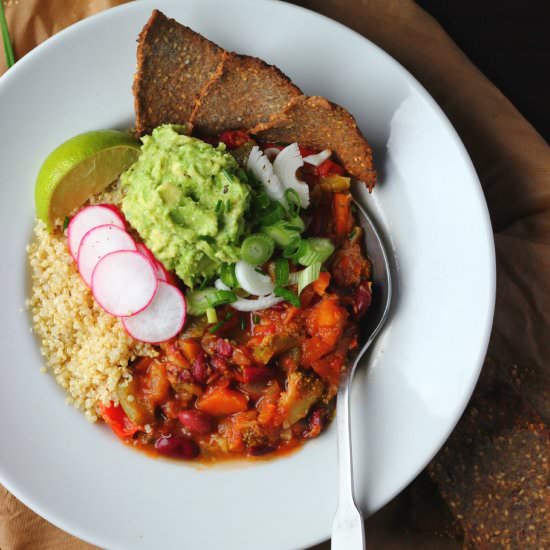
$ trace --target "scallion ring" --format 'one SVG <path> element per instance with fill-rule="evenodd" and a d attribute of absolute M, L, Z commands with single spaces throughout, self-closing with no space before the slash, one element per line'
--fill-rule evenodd
<path fill-rule="evenodd" d="M 304 247 L 296 257 L 296 259 L 301 265 L 308 266 L 316 262 L 324 263 L 332 254 L 334 252 L 335 248 L 330 239 L 326 238 L 311 237 L 303 241 Z"/>
<path fill-rule="evenodd" d="M 241 258 L 248 263 L 252 265 L 260 265 L 266 262 L 272 255 L 274 251 L 275 242 L 269 235 L 261 234 L 254 234 L 246 238 L 241 245 Z"/>

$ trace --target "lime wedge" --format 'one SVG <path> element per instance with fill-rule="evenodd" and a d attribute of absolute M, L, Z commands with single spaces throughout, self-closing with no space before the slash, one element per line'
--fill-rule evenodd
<path fill-rule="evenodd" d="M 101 130 L 83 133 L 68 140 L 56 148 L 45 160 L 39 172 L 35 185 L 35 204 L 37 216 L 51 228 L 55 220 L 62 219 L 84 203 L 89 197 L 102 191 L 138 159 L 141 143 L 127 133 L 114 130 Z"/>

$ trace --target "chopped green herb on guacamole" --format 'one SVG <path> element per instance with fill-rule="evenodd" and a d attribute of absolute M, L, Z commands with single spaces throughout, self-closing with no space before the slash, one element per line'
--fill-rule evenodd
<path fill-rule="evenodd" d="M 122 209 L 127 219 L 156 257 L 169 270 L 175 271 L 185 284 L 191 287 L 218 274 L 222 265 L 239 261 L 240 244 L 245 230 L 245 215 L 250 205 L 250 187 L 239 178 L 239 167 L 232 155 L 227 152 L 223 143 L 215 147 L 198 139 L 178 133 L 178 127 L 165 125 L 156 128 L 150 136 L 143 136 L 140 156 L 134 165 L 121 176 L 121 183 L 125 192 Z"/>

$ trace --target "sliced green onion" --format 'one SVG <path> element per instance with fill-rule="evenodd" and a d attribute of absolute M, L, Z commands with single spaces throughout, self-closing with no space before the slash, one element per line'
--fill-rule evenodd
<path fill-rule="evenodd" d="M 284 219 L 286 215 L 286 211 L 280 203 L 271 201 L 272 203 L 268 210 L 260 215 L 257 220 L 258 224 L 265 226 L 273 224 L 279 221 Z"/>
<path fill-rule="evenodd" d="M 261 234 L 254 234 L 246 238 L 241 245 L 241 258 L 246 262 L 252 265 L 260 265 L 266 262 L 272 255 L 274 251 L 275 242 L 269 235 Z"/>
<path fill-rule="evenodd" d="M 219 330 L 225 323 L 233 317 L 233 312 L 228 312 L 224 319 L 223 319 L 217 323 L 209 329 L 209 333 L 213 334 Z"/>
<path fill-rule="evenodd" d="M 263 232 L 271 237 L 279 247 L 284 248 L 291 244 L 294 240 L 299 240 L 301 232 L 298 227 L 284 220 L 281 220 L 273 224 L 262 227 Z"/>
<path fill-rule="evenodd" d="M 300 295 L 304 288 L 310 284 L 314 282 L 319 278 L 321 269 L 321 262 L 315 262 L 310 265 L 304 269 L 297 273 L 296 281 L 298 286 L 298 295 Z"/>
<path fill-rule="evenodd" d="M 211 293 L 207 298 L 210 307 L 214 307 L 213 308 L 227 304 L 233 303 L 238 299 L 236 295 L 233 291 L 220 290 L 216 289 L 215 292 Z"/>
<path fill-rule="evenodd" d="M 274 290 L 274 295 L 282 298 L 294 306 L 298 308 L 301 306 L 300 299 L 298 295 L 287 289 L 283 288 L 277 285 Z"/>
<path fill-rule="evenodd" d="M 230 288 L 234 288 L 238 287 L 238 282 L 235 273 L 235 264 L 222 264 L 219 272 L 220 278 L 225 285 Z"/>
<path fill-rule="evenodd" d="M 295 189 L 286 189 L 284 195 L 288 205 L 288 213 L 292 216 L 296 215 L 300 212 L 301 204 L 300 197 Z"/>
<path fill-rule="evenodd" d="M 335 248 L 330 239 L 324 238 L 311 237 L 302 242 L 305 244 L 304 248 L 296 258 L 301 265 L 308 266 L 316 262 L 322 263 L 330 257 L 334 251 Z"/>
<path fill-rule="evenodd" d="M 208 279 L 207 278 L 203 278 L 200 283 L 199 286 L 199 290 L 201 290 L 205 289 L 208 283 Z"/>
<path fill-rule="evenodd" d="M 288 284 L 290 271 L 289 268 L 289 264 L 288 260 L 281 258 L 275 262 L 275 284 L 282 287 Z"/>
<path fill-rule="evenodd" d="M 236 173 L 237 177 L 242 181 L 240 182 L 248 183 L 248 176 L 246 172 L 246 171 L 239 167 Z"/>
<path fill-rule="evenodd" d="M 303 220 L 300 216 L 295 216 L 290 218 L 289 218 L 288 222 L 290 226 L 295 227 L 300 233 L 304 231 L 305 229 L 305 224 Z"/>
<path fill-rule="evenodd" d="M 283 249 L 283 257 L 288 259 L 295 260 L 302 256 L 307 252 L 306 245 L 306 241 L 299 238 L 297 238 L 288 245 Z"/>
<path fill-rule="evenodd" d="M 186 295 L 187 303 L 187 309 L 190 315 L 202 315 L 206 313 L 208 309 L 231 303 L 237 300 L 237 297 L 235 293 L 231 291 L 220 290 L 213 288 L 207 288 L 200 290 L 188 291 Z"/>
<path fill-rule="evenodd" d="M 246 172 L 248 182 L 253 188 L 258 189 L 262 189 L 263 185 L 262 184 L 259 180 L 253 173 L 252 171 L 248 170 Z"/>
<path fill-rule="evenodd" d="M 206 311 L 207 320 L 209 324 L 217 323 L 218 321 L 217 313 L 215 308 L 209 307 Z"/>
<path fill-rule="evenodd" d="M 272 201 L 269 197 L 264 191 L 260 191 L 256 196 L 254 201 L 257 206 L 261 209 L 266 209 L 270 206 Z"/>

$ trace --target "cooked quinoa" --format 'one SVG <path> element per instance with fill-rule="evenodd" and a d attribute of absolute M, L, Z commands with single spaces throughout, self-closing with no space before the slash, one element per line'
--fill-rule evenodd
<path fill-rule="evenodd" d="M 60 230 L 50 233 L 42 222 L 37 221 L 34 229 L 35 237 L 27 249 L 32 275 L 32 286 L 31 297 L 27 303 L 32 315 L 33 329 L 40 341 L 41 351 L 48 367 L 67 394 L 67 402 L 82 410 L 90 421 L 96 421 L 98 417 L 97 408 L 100 403 L 117 402 L 115 390 L 118 383 L 131 379 L 128 367 L 129 362 L 140 356 L 155 356 L 156 352 L 152 346 L 140 343 L 128 336 L 119 319 L 106 314 L 95 302 L 90 291 L 83 282 L 68 251 L 66 237 Z"/>

